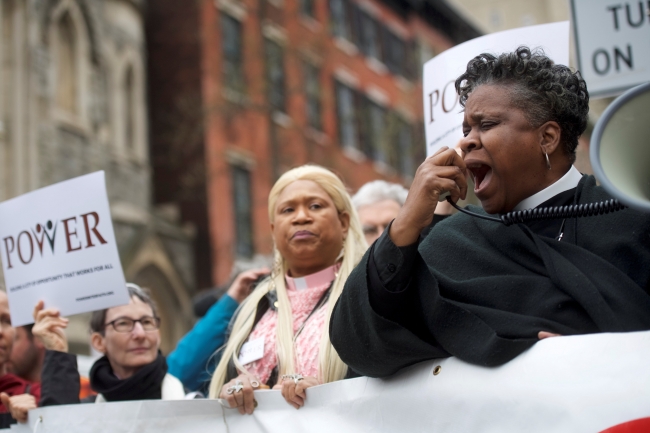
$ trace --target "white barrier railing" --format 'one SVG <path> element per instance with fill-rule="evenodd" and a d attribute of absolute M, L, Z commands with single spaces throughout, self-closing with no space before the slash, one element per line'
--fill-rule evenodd
<path fill-rule="evenodd" d="M 285 402 L 278 391 L 258 391 L 255 396 L 259 404 L 253 416 L 242 416 L 235 410 L 223 409 L 216 400 L 166 401 L 146 401 L 79 405 L 42 408 L 30 412 L 28 424 L 13 426 L 13 433 L 166 432 L 172 433 L 271 432 L 425 432 L 464 433 L 470 432 L 591 433 L 600 432 L 620 424 L 650 417 L 650 331 L 624 334 L 604 334 L 546 339 L 506 365 L 496 368 L 480 368 L 452 358 L 419 364 L 389 379 L 360 378 L 333 383 L 309 389 L 305 406 L 297 411 Z M 649 431 L 650 422 L 643 426 L 625 432 Z"/>

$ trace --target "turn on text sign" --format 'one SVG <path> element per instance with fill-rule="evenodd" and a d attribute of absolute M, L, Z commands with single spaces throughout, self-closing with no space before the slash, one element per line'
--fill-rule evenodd
<path fill-rule="evenodd" d="M 579 68 L 587 84 L 591 96 L 613 95 L 639 84 L 650 81 L 650 0 L 572 0 L 572 10 L 574 31 L 576 42 Z"/>

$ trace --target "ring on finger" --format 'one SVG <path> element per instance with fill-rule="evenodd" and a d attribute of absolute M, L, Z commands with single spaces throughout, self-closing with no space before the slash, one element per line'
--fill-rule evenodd
<path fill-rule="evenodd" d="M 304 379 L 304 377 L 300 374 L 287 374 L 282 376 L 282 380 L 289 379 L 293 380 L 296 385 L 297 385 L 299 381 Z"/>
<path fill-rule="evenodd" d="M 257 388 L 259 388 L 260 384 L 260 382 L 254 379 L 250 381 L 251 386 L 256 389 Z"/>
<path fill-rule="evenodd" d="M 299 381 L 303 380 L 305 378 L 302 375 L 298 374 L 297 374 L 292 378 L 295 384 L 297 385 Z"/>
<path fill-rule="evenodd" d="M 228 395 L 232 395 L 233 393 L 237 393 L 242 391 L 243 387 L 243 383 L 239 380 L 237 380 L 234 385 L 228 388 L 227 389 L 226 391 Z"/>

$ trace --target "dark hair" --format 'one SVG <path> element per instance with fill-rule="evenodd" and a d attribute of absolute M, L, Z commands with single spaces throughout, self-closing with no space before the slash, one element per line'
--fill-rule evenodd
<path fill-rule="evenodd" d="M 23 325 L 22 327 L 26 332 L 29 340 L 32 341 L 33 341 L 33 335 L 32 331 L 34 324 L 30 324 L 26 325 Z"/>
<path fill-rule="evenodd" d="M 154 317 L 158 317 L 156 306 L 147 289 L 144 289 L 137 285 L 132 283 L 126 283 L 130 298 L 137 298 L 150 306 Z M 103 335 L 104 333 L 106 316 L 108 309 L 93 311 L 90 322 L 90 328 L 91 332 L 97 332 Z"/>
<path fill-rule="evenodd" d="M 580 135 L 585 131 L 587 124 L 589 96 L 585 82 L 578 71 L 574 72 L 567 66 L 555 64 L 541 49 L 532 50 L 525 46 L 521 46 L 515 51 L 497 56 L 486 53 L 478 55 L 469 62 L 466 70 L 454 83 L 460 98 L 460 103 L 464 107 L 471 92 L 482 85 L 502 85 L 508 88 L 512 104 L 524 112 L 525 116 L 534 128 L 548 121 L 556 121 L 561 129 L 561 143 L 573 163 Z"/>

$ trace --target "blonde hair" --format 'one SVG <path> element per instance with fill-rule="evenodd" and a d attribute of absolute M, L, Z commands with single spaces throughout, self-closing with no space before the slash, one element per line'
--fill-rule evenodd
<path fill-rule="evenodd" d="M 347 365 L 341 360 L 329 339 L 329 322 L 333 308 L 343 289 L 346 280 L 365 252 L 367 247 L 357 213 L 341 180 L 329 170 L 315 165 L 306 165 L 290 170 L 281 176 L 270 191 L 268 203 L 269 219 L 273 223 L 277 201 L 282 191 L 290 184 L 299 180 L 309 180 L 314 182 L 327 192 L 339 213 L 347 213 L 350 217 L 349 230 L 344 242 L 344 253 L 339 271 L 333 283 L 326 307 L 326 319 L 320 342 L 319 359 L 319 380 L 324 383 L 343 379 L 347 372 Z M 278 361 L 278 375 L 295 373 L 295 363 L 293 321 L 289 300 L 285 283 L 285 277 L 287 270 L 287 263 L 274 246 L 275 262 L 278 266 L 270 277 L 263 281 L 241 305 L 230 336 L 210 384 L 210 398 L 217 398 L 227 378 L 228 363 L 232 360 L 239 371 L 247 372 L 245 368 L 238 360 L 239 351 L 252 330 L 259 301 L 275 287 L 279 303 L 276 332 L 276 353 Z"/>

